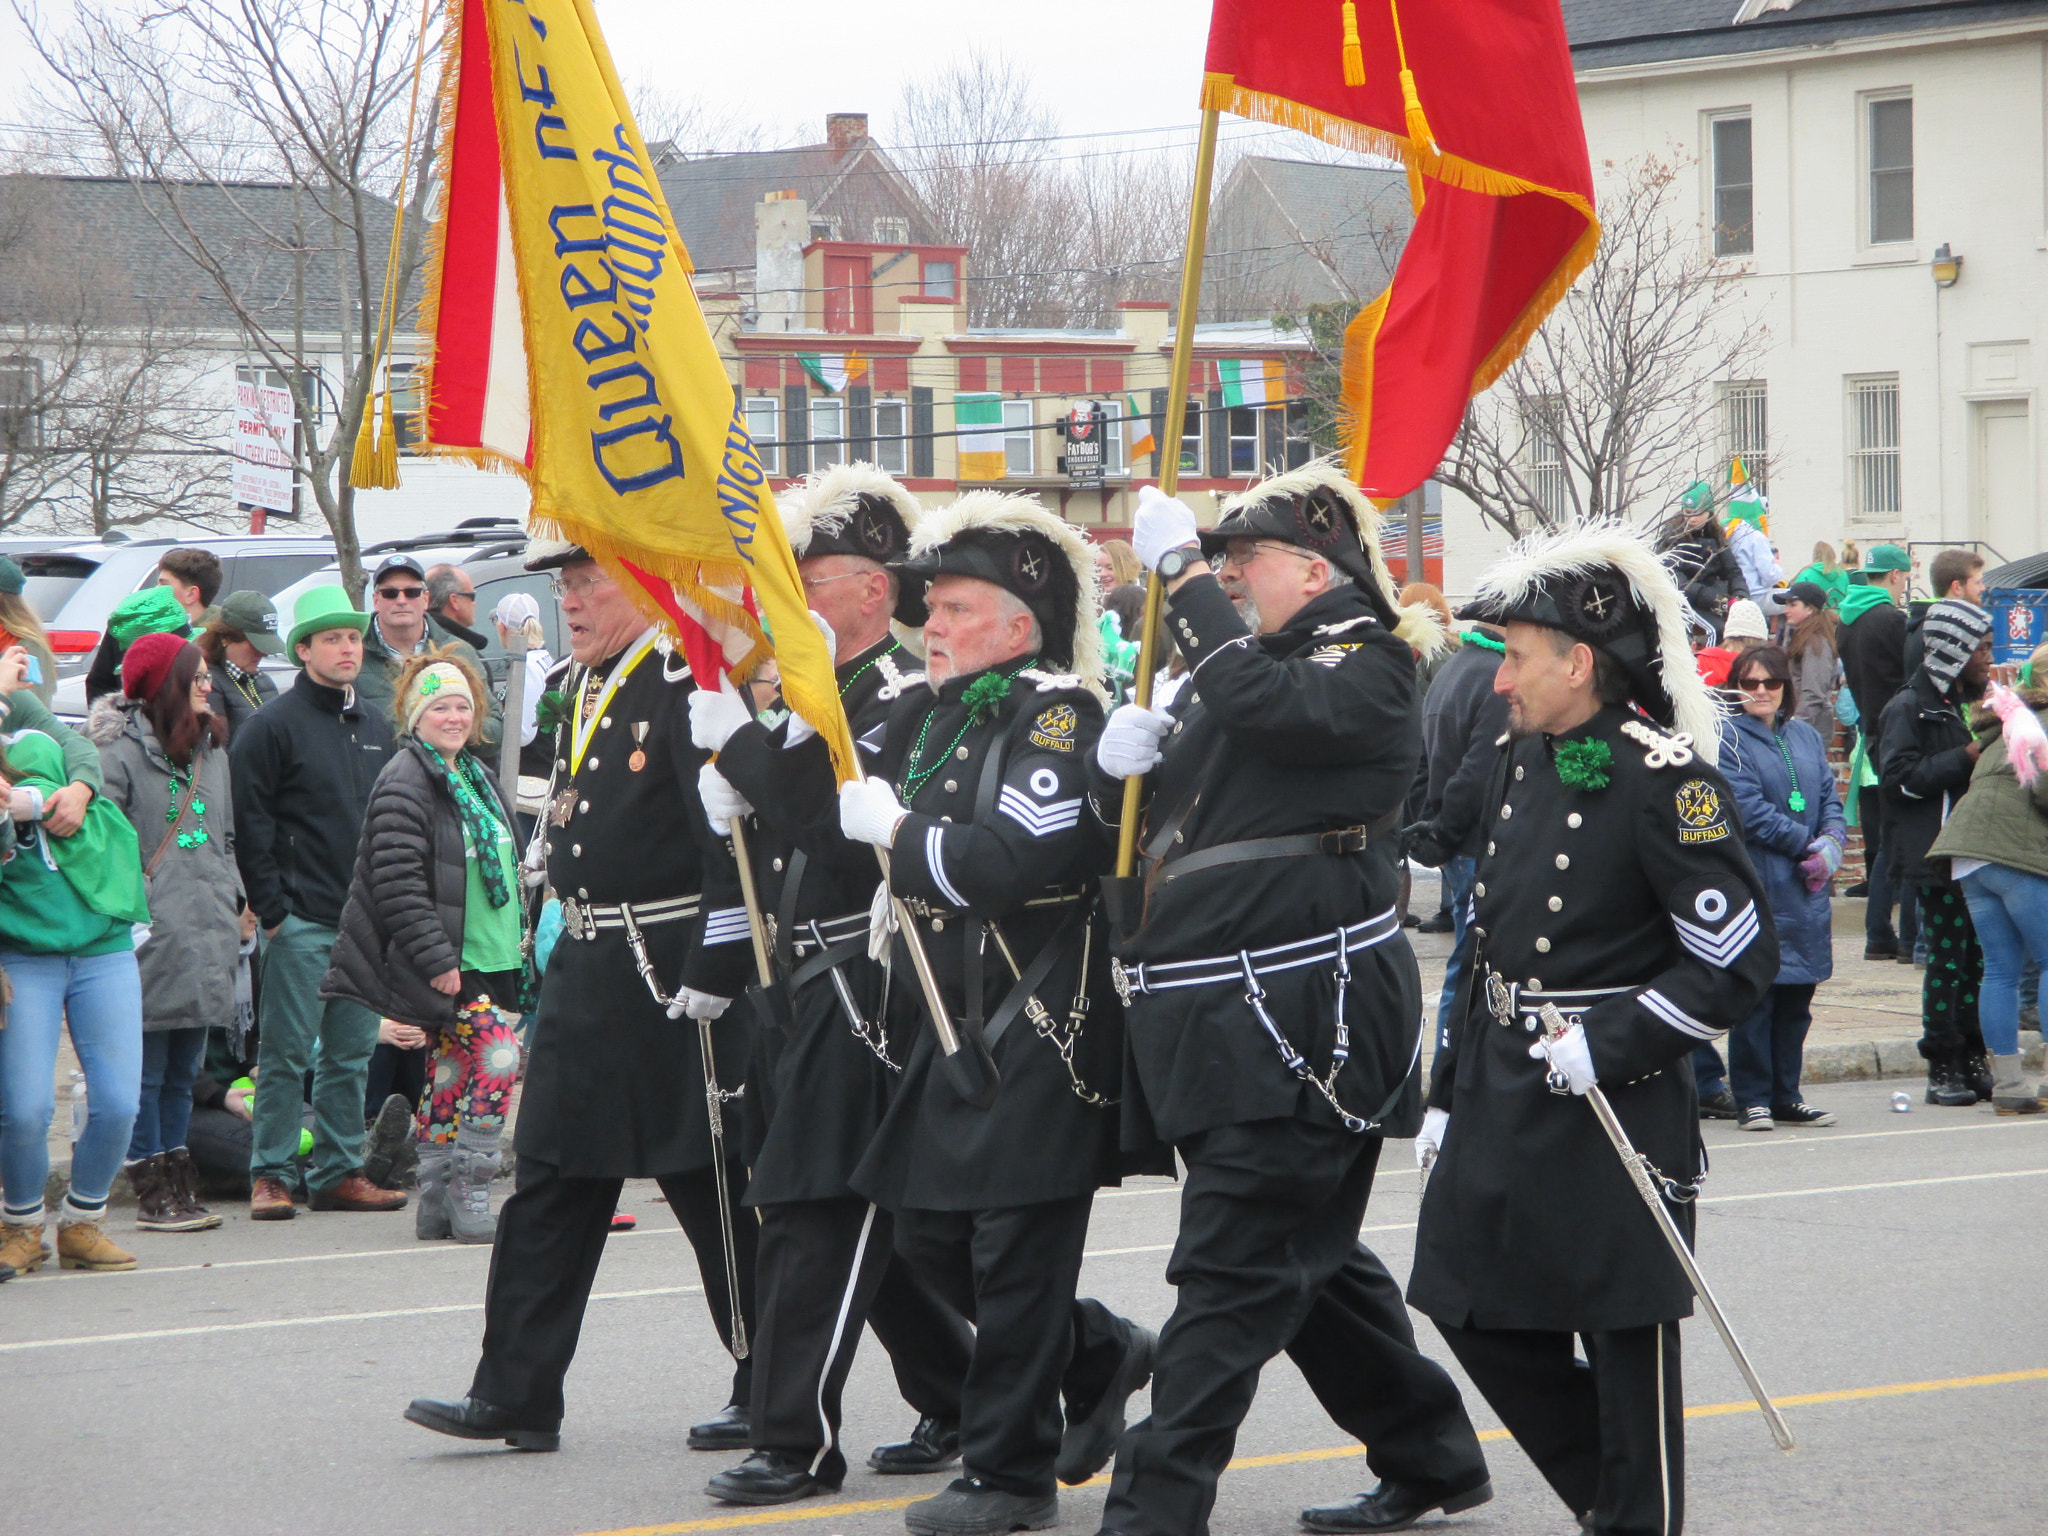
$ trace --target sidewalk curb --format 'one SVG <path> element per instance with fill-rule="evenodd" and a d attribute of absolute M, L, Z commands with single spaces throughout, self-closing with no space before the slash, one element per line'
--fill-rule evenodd
<path fill-rule="evenodd" d="M 1805 1051 L 1801 1077 L 1801 1085 L 1925 1077 L 1927 1062 L 1920 1056 L 1917 1039 L 1907 1039 L 1809 1046 Z M 2044 1066 L 2044 1048 L 2041 1036 L 2024 1032 L 2021 1037 L 2023 1061 L 2028 1072 L 2041 1072 Z"/>

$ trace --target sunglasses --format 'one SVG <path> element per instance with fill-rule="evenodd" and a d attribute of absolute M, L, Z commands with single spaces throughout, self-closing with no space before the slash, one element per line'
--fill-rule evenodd
<path fill-rule="evenodd" d="M 424 596 L 426 589 L 422 586 L 380 586 L 377 590 L 377 595 L 385 600 L 416 599 Z"/>
<path fill-rule="evenodd" d="M 1739 681 L 1736 685 L 1737 689 L 1745 692 L 1758 690 L 1774 692 L 1782 691 L 1786 685 L 1783 680 L 1760 677 L 1751 677 Z"/>

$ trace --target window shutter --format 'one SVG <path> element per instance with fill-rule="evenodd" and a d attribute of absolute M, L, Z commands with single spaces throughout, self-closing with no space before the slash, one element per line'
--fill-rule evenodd
<path fill-rule="evenodd" d="M 1264 475 L 1282 466 L 1285 460 L 1285 421 L 1286 413 L 1284 408 L 1270 407 L 1260 412 L 1263 430 L 1259 474 Z"/>
<path fill-rule="evenodd" d="M 911 406 L 911 420 L 910 473 L 913 478 L 932 478 L 934 474 L 934 391 L 928 387 L 914 387 L 910 390 Z"/>
<path fill-rule="evenodd" d="M 1170 391 L 1164 388 L 1155 388 L 1150 391 L 1149 414 L 1152 434 L 1155 444 L 1151 466 L 1150 477 L 1156 479 L 1160 476 L 1166 444 L 1166 414 Z M 1133 465 L 1133 474 L 1137 472 Z"/>
<path fill-rule="evenodd" d="M 1223 477 L 1229 473 L 1229 412 L 1224 409 L 1222 390 L 1210 390 L 1207 395 L 1207 412 L 1206 454 L 1209 473 L 1212 477 Z"/>
<path fill-rule="evenodd" d="M 846 392 L 848 411 L 848 438 L 847 453 L 849 460 L 874 462 L 872 387 L 863 383 L 849 386 Z"/>
<path fill-rule="evenodd" d="M 783 427 L 785 474 L 793 478 L 807 474 L 810 467 L 808 443 L 808 391 L 805 386 L 793 385 L 784 388 L 784 423 Z"/>

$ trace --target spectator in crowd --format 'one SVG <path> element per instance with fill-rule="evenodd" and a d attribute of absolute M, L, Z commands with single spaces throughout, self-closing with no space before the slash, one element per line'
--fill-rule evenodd
<path fill-rule="evenodd" d="M 1886 706 L 1906 682 L 1904 666 L 1905 616 L 1902 607 L 1911 561 L 1898 545 L 1879 544 L 1868 551 L 1861 585 L 1852 585 L 1839 602 L 1838 653 L 1860 722 L 1858 746 L 1851 763 L 1851 792 L 1858 797 L 1856 822 L 1862 832 L 1868 893 L 1865 920 L 1865 959 L 1884 959 L 1910 957 L 1919 926 L 1914 893 L 1894 887 L 1886 844 L 1888 802 L 1879 792 L 1878 722 Z M 1900 907 L 1897 928 L 1893 925 L 1892 906 Z"/>
<path fill-rule="evenodd" d="M 1833 747 L 1837 729 L 1835 708 L 1839 671 L 1836 642 L 1837 620 L 1826 588 L 1804 579 L 1788 588 L 1783 605 L 1788 635 L 1786 648 L 1793 672 L 1796 717 L 1814 729 L 1826 746 Z"/>
<path fill-rule="evenodd" d="M 1990 614 L 1964 599 L 1950 598 L 1932 605 L 1922 625 L 1923 661 L 1883 710 L 1878 729 L 1881 783 L 1886 805 L 1886 853 L 1893 877 L 1917 891 L 1931 958 L 1923 980 L 1921 1053 L 1929 1065 L 1928 1102 L 1955 1108 L 1991 1097 L 1991 1077 L 1979 1028 L 1977 999 L 1984 966 L 1969 911 L 1944 859 L 1935 861 L 1929 853 L 1953 804 L 1964 796 L 1983 749 L 1964 718 L 1967 706 L 1982 696 L 1990 674 Z"/>
<path fill-rule="evenodd" d="M 1715 516 L 1713 491 L 1703 480 L 1689 488 L 1659 538 L 1658 554 L 1689 604 L 1718 633 L 1732 599 L 1745 593 L 1742 572 Z"/>
<path fill-rule="evenodd" d="M 2043 1110 L 2041 1084 L 2025 1079 L 2018 1035 L 2023 971 L 2048 964 L 2048 771 L 2035 772 L 2029 784 L 2021 781 L 2008 748 L 2013 736 L 2025 730 L 2024 719 L 2007 726 L 1993 709 L 1981 707 L 1972 714 L 1972 731 L 1981 749 L 1968 790 L 1949 816 L 1930 850 L 1930 860 L 1948 859 L 1950 877 L 1960 885 L 1983 958 L 1983 976 L 1979 999 L 1980 1029 L 1993 1063 L 1992 1105 L 1999 1114 L 2032 1114 Z M 2015 689 L 2018 711 L 2048 725 L 2048 690 L 2024 682 Z M 2048 645 L 2032 656 L 2028 676 L 2039 676 L 2048 665 Z"/>
<path fill-rule="evenodd" d="M 1425 606 L 1436 614 L 1448 643 L 1426 657 L 1412 650 L 1416 657 L 1418 693 L 1425 696 L 1444 666 L 1463 643 L 1463 635 L 1457 627 L 1450 607 L 1440 588 L 1429 582 L 1410 582 L 1401 589 L 1399 601 L 1405 607 L 1418 605 Z"/>
<path fill-rule="evenodd" d="M 182 639 L 191 635 L 191 618 L 171 588 L 159 585 L 140 590 L 122 599 L 109 614 L 106 633 L 88 671 L 85 690 L 88 706 L 101 697 L 120 692 L 120 662 L 128 646 L 147 633 L 170 633 Z"/>
<path fill-rule="evenodd" d="M 1722 632 L 1722 646 L 1737 657 L 1744 651 L 1768 644 L 1770 640 L 1769 628 L 1763 611 L 1757 603 L 1746 597 L 1733 600 L 1730 605 L 1727 620 Z"/>
<path fill-rule="evenodd" d="M 1505 650 L 1502 632 L 1484 623 L 1472 625 L 1439 671 L 1423 705 L 1423 761 L 1429 778 L 1421 820 L 1403 835 L 1411 859 L 1438 869 L 1451 904 L 1454 940 L 1439 1005 L 1439 1049 L 1447 1044 L 1450 1009 L 1474 946 L 1469 927 L 1477 858 L 1485 843 L 1485 802 L 1500 753 L 1499 739 L 1508 728 L 1509 704 L 1493 687 Z"/>
<path fill-rule="evenodd" d="M 134 828 L 143 860 L 150 929 L 137 954 L 143 997 L 141 1095 L 125 1166 L 138 1201 L 138 1225 L 149 1230 L 188 1231 L 217 1227 L 222 1219 L 199 1203 L 186 1135 L 193 1106 L 193 1087 L 205 1057 L 209 1028 L 233 1016 L 240 945 L 253 929 L 235 862 L 233 812 L 224 723 L 210 708 L 211 679 L 200 649 L 169 634 L 141 637 L 123 656 L 123 694 L 94 704 L 87 734 L 100 749 L 103 800 L 123 813 Z"/>
<path fill-rule="evenodd" d="M 1791 584 L 1811 583 L 1827 594 L 1831 602 L 1838 603 L 1851 586 L 1850 573 L 1839 564 L 1833 546 L 1823 540 L 1814 545 L 1812 562 L 1793 576 Z M 1854 560 L 1854 545 L 1848 545 L 1850 561 Z"/>
<path fill-rule="evenodd" d="M 87 1087 L 87 1120 L 74 1146 L 68 1190 L 60 1206 L 56 1255 L 63 1269 L 132 1270 L 137 1261 L 103 1232 L 108 1195 L 127 1148 L 138 1106 L 142 1048 L 142 999 L 132 929 L 149 918 L 135 831 L 121 812 L 99 797 L 98 757 L 90 742 L 56 721 L 24 687 L 26 654 L 17 648 L 0 657 L 0 692 L 8 695 L 7 723 L 14 727 L 0 772 L 12 787 L 1 841 L 13 845 L 0 879 L 0 966 L 14 989 L 5 1028 L 0 1030 L 0 1266 L 25 1274 L 43 1264 L 44 1192 L 49 1169 L 47 1132 L 54 1109 L 54 1072 L 61 1030 L 68 1029 Z M 77 814 L 55 815 L 60 786 L 89 783 L 92 793 Z"/>
<path fill-rule="evenodd" d="M 1416 660 L 1418 692 L 1425 698 L 1444 665 L 1463 643 L 1463 636 L 1440 589 L 1429 582 L 1412 582 L 1403 587 L 1399 601 L 1404 607 L 1418 604 L 1429 607 L 1438 617 L 1447 643 L 1426 657 L 1411 648 Z M 1411 872 L 1409 861 L 1402 860 L 1399 905 L 1404 925 L 1422 932 L 1453 933 L 1455 928 L 1449 881 L 1439 876 L 1439 910 L 1428 919 L 1417 920 L 1409 911 Z M 1419 761 L 1405 811 L 1405 820 L 1414 824 L 1426 816 L 1428 800 L 1429 762 L 1426 751 Z"/>
<path fill-rule="evenodd" d="M 1729 679 L 1741 710 L 1722 726 L 1721 768 L 1737 804 L 1746 847 L 1762 885 L 1779 941 L 1780 962 L 1777 977 L 1756 1010 L 1728 1035 L 1729 1079 L 1745 1131 L 1771 1131 L 1776 1123 L 1826 1127 L 1835 1117 L 1802 1101 L 1799 1082 L 1815 987 L 1832 975 L 1830 879 L 1841 864 L 1847 837 L 1841 801 L 1822 738 L 1792 712 L 1792 664 L 1785 650 L 1767 644 L 1739 655 Z"/>
<path fill-rule="evenodd" d="M 243 723 L 278 693 L 275 681 L 259 668 L 263 657 L 283 654 L 284 647 L 274 603 L 258 590 L 242 589 L 227 595 L 195 640 L 213 675 L 213 710 L 224 720 L 230 740 Z"/>
<path fill-rule="evenodd" d="M 1933 600 L 1908 603 L 1904 647 L 1904 675 L 1910 678 L 1922 660 L 1922 639 L 1920 631 L 1926 615 L 1935 602 L 1949 598 L 1957 598 L 1983 606 L 1985 558 L 1972 549 L 1950 548 L 1939 552 L 1929 566 L 1929 580 L 1934 593 Z"/>
<path fill-rule="evenodd" d="M 488 637 L 474 627 L 476 616 L 476 597 L 473 578 L 459 565 L 441 563 L 426 571 L 427 612 L 436 623 L 453 638 L 459 640 L 480 654 L 488 646 Z"/>
<path fill-rule="evenodd" d="M 1764 614 L 1774 613 L 1776 605 L 1775 592 L 1783 582 L 1783 572 L 1768 535 L 1763 528 L 1764 502 L 1753 497 L 1740 497 L 1728 502 L 1727 543 L 1740 573 L 1742 593 Z"/>
<path fill-rule="evenodd" d="M 302 676 L 252 717 L 231 742 L 237 858 L 247 895 L 265 935 L 259 1021 L 260 1050 L 252 1150 L 252 1220 L 286 1220 L 294 1215 L 292 1188 L 305 1073 L 312 1069 L 315 1143 L 307 1180 L 309 1203 L 314 1210 L 393 1210 L 405 1205 L 405 1195 L 378 1188 L 362 1175 L 366 1070 L 377 1036 L 377 1015 L 356 1002 L 318 996 L 334 945 L 372 784 L 390 759 L 395 737 L 389 721 L 361 698 L 353 687 L 362 665 L 368 616 L 354 610 L 339 586 L 317 586 L 300 593 L 288 642 Z"/>
<path fill-rule="evenodd" d="M 223 579 L 223 568 L 219 558 L 212 550 L 196 547 L 178 547 L 165 552 L 159 559 L 157 584 L 170 590 L 194 628 L 199 626 L 218 595 Z"/>
<path fill-rule="evenodd" d="M 1683 614 L 1687 623 L 1689 643 L 1702 678 L 1710 688 L 1718 689 L 1724 687 L 1736 654 L 1735 648 L 1721 643 L 1717 638 L 1714 624 L 1686 604 Z"/>
<path fill-rule="evenodd" d="M 394 697 L 396 677 L 406 658 L 446 647 L 480 673 L 484 671 L 477 649 L 451 633 L 427 612 L 427 579 L 419 561 L 408 553 L 387 555 L 376 568 L 370 586 L 374 616 L 363 639 L 362 665 L 355 686 L 364 708 L 395 724 Z M 481 738 L 485 745 L 496 746 L 503 735 L 496 700 L 488 697 L 481 702 L 485 715 Z"/>
<path fill-rule="evenodd" d="M 509 1016 L 520 1011 L 523 980 L 522 911 L 511 815 L 488 768 L 473 755 L 484 683 L 480 672 L 446 652 L 409 658 L 396 685 L 406 735 L 373 790 L 348 901 L 322 994 L 353 999 L 390 1019 L 427 1030 L 433 1042 L 429 1085 L 418 1119 L 418 1238 L 488 1243 L 496 1230 L 488 1193 L 499 1163 L 499 1140 L 521 1055 Z"/>
<path fill-rule="evenodd" d="M 23 597 L 27 576 L 12 558 L 0 555 L 0 650 L 21 646 L 35 662 L 34 672 L 40 672 L 40 680 L 29 683 L 38 697 L 46 706 L 52 701 L 56 680 L 56 661 L 42 622 Z"/>
<path fill-rule="evenodd" d="M 525 676 L 519 738 L 522 748 L 532 746 L 539 735 L 537 713 L 540 699 L 547 690 L 548 674 L 556 664 L 546 649 L 538 602 L 530 593 L 513 591 L 501 599 L 491 616 L 503 650 L 511 652 L 515 632 L 523 638 L 526 646 L 524 657 Z"/>

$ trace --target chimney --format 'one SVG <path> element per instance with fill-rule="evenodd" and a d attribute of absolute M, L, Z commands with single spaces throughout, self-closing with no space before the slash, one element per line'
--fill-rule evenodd
<path fill-rule="evenodd" d="M 811 238 L 807 203 L 794 189 L 769 192 L 756 207 L 755 330 L 766 332 L 785 332 L 799 328 L 804 311 L 804 279 L 802 250 Z"/>
<path fill-rule="evenodd" d="M 868 135 L 868 117 L 864 113 L 828 113 L 826 120 L 827 144 L 830 159 L 836 163 Z"/>

